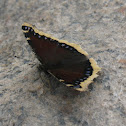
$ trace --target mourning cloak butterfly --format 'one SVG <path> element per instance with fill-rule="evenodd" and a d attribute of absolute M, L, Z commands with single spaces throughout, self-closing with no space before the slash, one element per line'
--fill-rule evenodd
<path fill-rule="evenodd" d="M 100 70 L 101 69 L 97 64 L 93 58 L 90 58 L 89 60 L 87 52 L 83 51 L 79 45 L 62 40 L 58 40 L 57 38 L 51 37 L 51 36 L 40 31 L 33 26 L 27 23 L 24 23 L 22 26 L 23 32 L 29 44 L 33 50 L 33 51 L 36 55 L 38 59 L 46 70 L 48 72 L 54 76 L 61 82 L 62 82 L 67 86 L 72 87 L 77 90 L 80 91 L 85 91 L 88 89 L 88 85 L 92 82 L 94 81 L 92 80 L 98 76 L 97 74 Z"/>

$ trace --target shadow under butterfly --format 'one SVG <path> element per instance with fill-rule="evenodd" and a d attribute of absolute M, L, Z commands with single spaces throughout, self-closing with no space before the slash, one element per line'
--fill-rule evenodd
<path fill-rule="evenodd" d="M 97 72 L 98 73 L 101 69 L 97 64 L 93 58 L 88 59 L 88 54 L 84 50 L 83 51 L 79 45 L 62 40 L 58 40 L 57 38 L 52 37 L 48 34 L 44 33 L 41 31 L 40 31 L 35 27 L 30 24 L 26 23 L 25 22 L 22 26 L 22 29 L 25 36 L 27 40 L 33 51 L 42 65 L 46 71 L 55 77 L 61 82 L 62 82 L 67 86 L 71 87 L 79 91 L 85 91 L 88 89 L 88 85 L 92 82 L 94 81 L 92 80 L 98 76 Z"/>

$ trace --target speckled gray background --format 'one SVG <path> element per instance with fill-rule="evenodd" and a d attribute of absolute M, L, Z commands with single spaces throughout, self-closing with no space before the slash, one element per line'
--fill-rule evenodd
<path fill-rule="evenodd" d="M 0 73 L 0 126 L 125 126 L 126 124 L 126 4 L 126 0 L 37 0 L 0 0 Z M 89 53 L 89 56 L 94 58 L 102 69 L 100 75 L 93 84 L 94 86 L 93 90 L 89 92 L 84 92 L 80 93 L 60 84 L 55 80 L 53 78 L 38 70 L 39 63 L 35 57 L 25 39 L 21 29 L 21 24 L 27 22 L 35 25 L 40 29 L 47 33 L 51 34 L 55 37 L 79 44 L 81 45 L 83 49 Z"/>

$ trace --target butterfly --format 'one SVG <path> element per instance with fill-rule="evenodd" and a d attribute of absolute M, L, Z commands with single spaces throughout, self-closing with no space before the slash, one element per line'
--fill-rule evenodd
<path fill-rule="evenodd" d="M 88 53 L 82 49 L 79 45 L 72 43 L 70 43 L 64 40 L 60 40 L 54 37 L 51 37 L 50 35 L 43 32 L 39 30 L 34 26 L 30 24 L 26 23 L 25 22 L 22 26 L 22 29 L 25 36 L 27 40 L 33 51 L 42 65 L 46 71 L 55 77 L 61 82 L 65 84 L 65 85 L 73 88 L 79 91 L 86 91 L 88 88 L 89 84 L 93 82 L 93 79 L 97 77 L 98 75 L 98 73 L 101 69 L 93 58 L 88 59 Z"/>

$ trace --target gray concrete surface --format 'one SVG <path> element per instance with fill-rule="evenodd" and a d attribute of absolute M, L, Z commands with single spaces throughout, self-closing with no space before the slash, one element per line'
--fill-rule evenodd
<path fill-rule="evenodd" d="M 126 1 L 124 0 L 45 0 L 47 1 L 41 0 L 36 1 L 34 0 L 0 0 L 0 73 L 0 126 L 125 126 L 126 124 Z M 37 67 L 38 67 L 39 63 L 32 52 L 23 35 L 21 28 L 22 23 L 27 22 L 36 25 L 37 27 L 45 32 L 50 34 L 57 38 L 80 44 L 84 50 L 88 52 L 90 57 L 93 57 L 98 63 L 102 70 L 99 77 L 93 82 L 94 87 L 92 91 L 80 93 L 62 85 L 52 78 L 43 72 L 41 74 Z"/>

